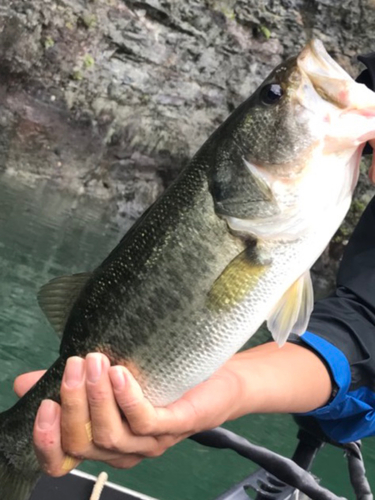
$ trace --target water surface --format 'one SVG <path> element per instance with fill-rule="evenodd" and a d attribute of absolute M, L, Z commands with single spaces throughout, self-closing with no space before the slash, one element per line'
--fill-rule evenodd
<path fill-rule="evenodd" d="M 111 218 L 106 203 L 81 196 L 73 196 L 63 193 L 47 183 L 30 186 L 3 175 L 0 180 L 0 404 L 1 411 L 12 405 L 16 399 L 11 388 L 16 375 L 26 371 L 48 367 L 57 357 L 59 341 L 36 304 L 36 294 L 40 286 L 57 276 L 91 270 L 104 258 L 120 239 L 122 234 L 117 225 Z M 86 463 L 80 468 L 94 474 L 106 469 L 111 480 L 162 500 L 212 500 L 235 482 L 244 478 L 256 468 L 244 459 L 229 451 L 209 450 L 187 440 L 176 446 L 158 459 L 146 460 L 139 466 L 129 471 L 120 471 L 95 463 Z M 259 415 L 244 417 L 226 426 L 243 435 L 255 443 L 263 445 L 286 455 L 291 455 L 295 445 L 296 428 L 291 418 L 284 415 Z M 321 478 L 324 485 L 339 494 L 353 500 L 346 473 L 346 465 L 340 450 L 327 447 L 319 454 L 313 472 Z M 364 450 L 367 468 L 373 488 L 375 489 L 375 462 L 374 439 L 366 439 Z M 259 335 L 253 342 L 261 342 Z"/>

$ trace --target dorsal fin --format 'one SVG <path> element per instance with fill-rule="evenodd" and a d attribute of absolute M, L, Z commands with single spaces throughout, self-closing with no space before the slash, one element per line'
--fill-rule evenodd
<path fill-rule="evenodd" d="M 59 337 L 61 337 L 68 317 L 73 305 L 81 291 L 91 275 L 91 273 L 80 273 L 75 275 L 63 276 L 54 279 L 42 286 L 38 293 L 37 298 L 39 305 L 50 323 L 52 325 Z"/>
<path fill-rule="evenodd" d="M 313 289 L 311 280 L 310 271 L 308 270 L 286 291 L 273 310 L 267 322 L 267 326 L 272 334 L 275 341 L 281 346 L 285 343 L 290 333 L 295 333 L 300 335 L 305 332 L 313 307 Z"/>

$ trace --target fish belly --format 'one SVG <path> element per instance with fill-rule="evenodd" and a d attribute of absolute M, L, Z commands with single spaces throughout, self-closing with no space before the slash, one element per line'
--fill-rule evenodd
<path fill-rule="evenodd" d="M 270 260 L 270 265 L 254 287 L 236 304 L 215 311 L 206 306 L 195 308 L 190 307 L 187 314 L 183 315 L 174 332 L 168 332 L 164 345 L 157 343 L 152 350 L 153 356 L 150 360 L 148 345 L 138 351 L 134 361 L 140 370 L 138 376 L 145 393 L 154 405 L 166 405 L 182 396 L 186 391 L 208 378 L 234 354 L 254 335 L 262 324 L 269 316 L 280 299 L 293 283 L 309 269 L 325 248 L 326 243 L 339 225 L 347 210 L 347 202 L 333 211 L 329 221 L 324 220 L 324 227 L 317 221 L 315 228 L 296 240 L 268 242 L 264 250 Z"/>

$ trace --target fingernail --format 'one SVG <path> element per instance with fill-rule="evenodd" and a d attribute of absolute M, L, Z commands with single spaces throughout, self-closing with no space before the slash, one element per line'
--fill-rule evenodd
<path fill-rule="evenodd" d="M 38 427 L 43 430 L 47 430 L 51 428 L 55 422 L 57 415 L 57 405 L 54 401 L 50 400 L 43 400 L 38 411 L 37 424 Z"/>
<path fill-rule="evenodd" d="M 67 360 L 64 376 L 64 380 L 66 385 L 71 388 L 78 386 L 79 384 L 83 382 L 84 374 L 84 359 L 77 357 L 72 357 Z"/>
<path fill-rule="evenodd" d="M 117 366 L 113 367 L 110 371 L 110 378 L 113 385 L 114 389 L 119 390 L 123 389 L 125 385 L 125 378 L 124 373 L 121 367 Z"/>
<path fill-rule="evenodd" d="M 87 355 L 86 360 L 86 370 L 87 380 L 92 383 L 96 383 L 99 379 L 101 375 L 102 371 L 102 355 L 98 353 L 95 353 Z"/>

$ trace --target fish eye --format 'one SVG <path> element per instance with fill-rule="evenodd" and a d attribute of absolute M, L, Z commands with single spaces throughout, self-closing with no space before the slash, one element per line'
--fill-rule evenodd
<path fill-rule="evenodd" d="M 271 105 L 276 104 L 280 100 L 283 95 L 283 91 L 282 87 L 278 84 L 277 83 L 273 83 L 267 85 L 262 88 L 260 96 L 261 100 L 264 104 Z"/>

